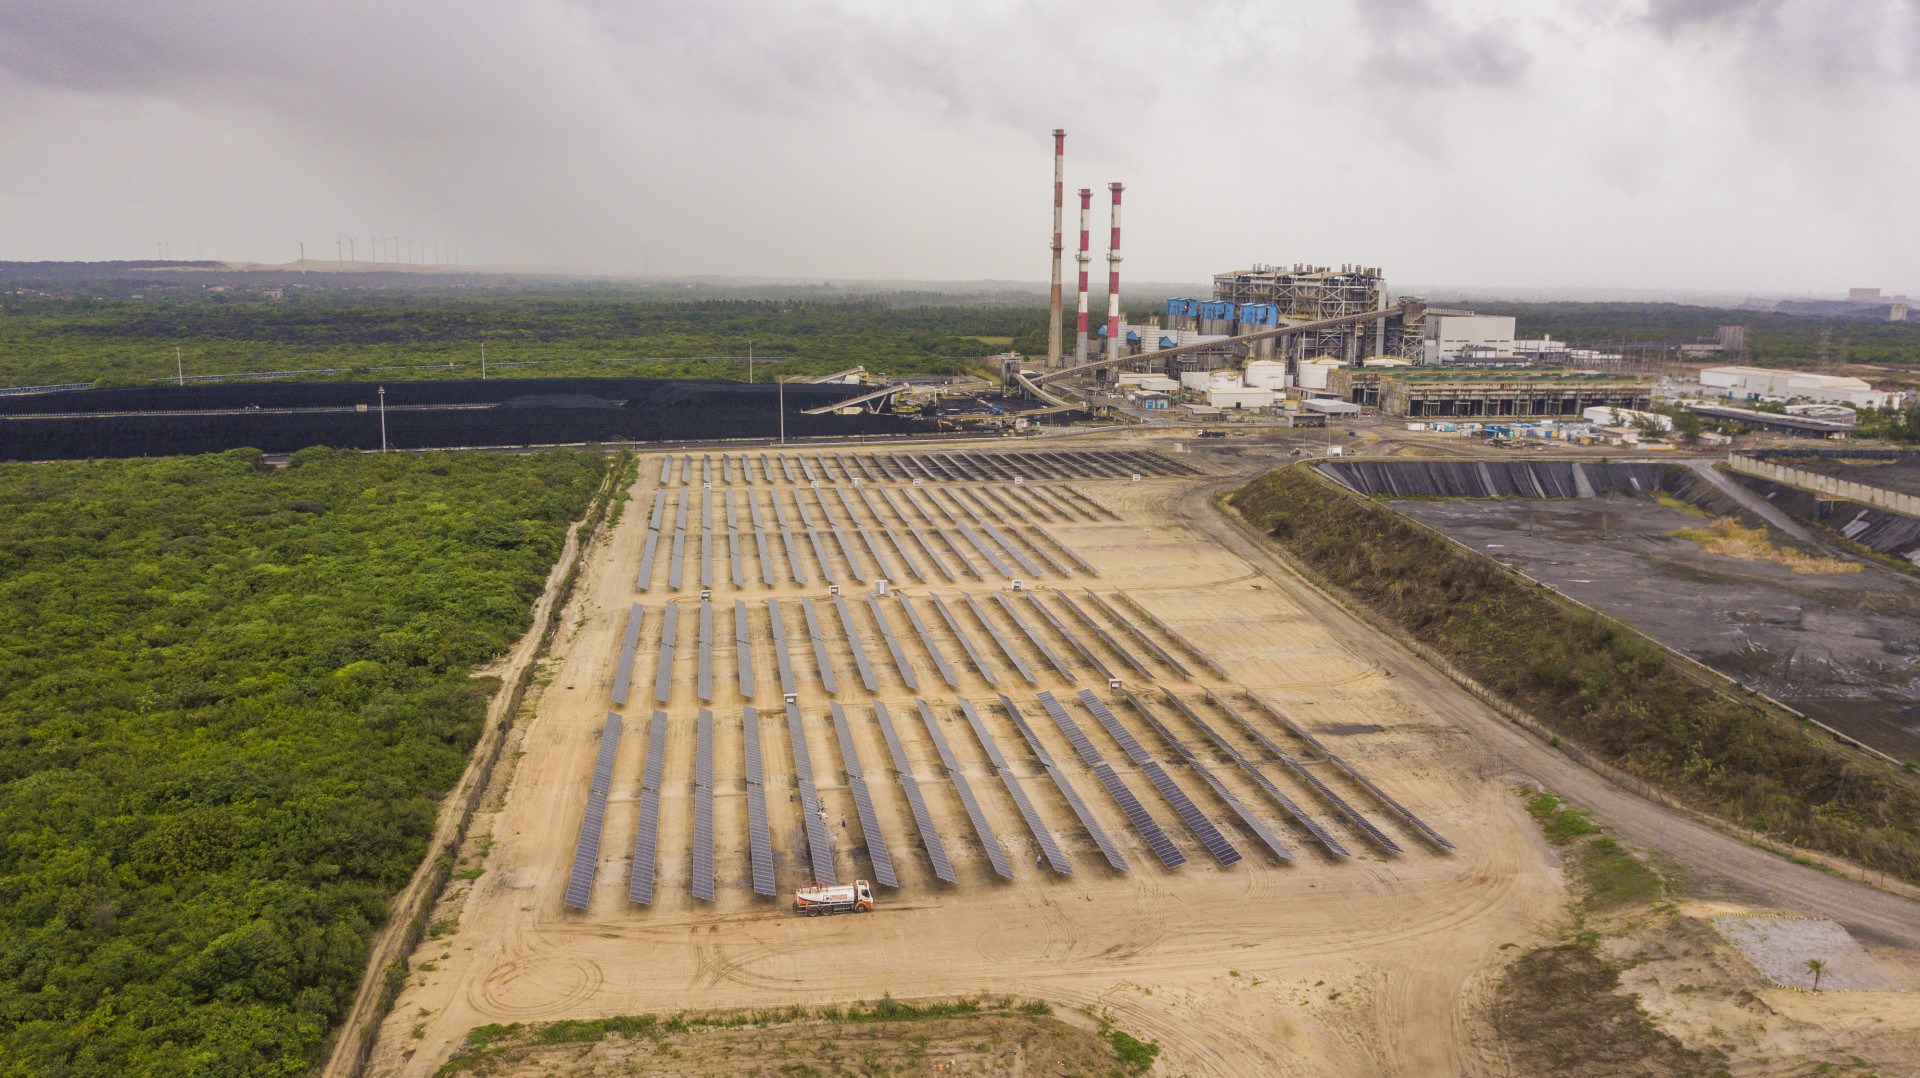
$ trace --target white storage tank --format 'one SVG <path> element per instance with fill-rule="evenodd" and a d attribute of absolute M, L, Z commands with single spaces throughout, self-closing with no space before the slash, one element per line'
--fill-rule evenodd
<path fill-rule="evenodd" d="M 1256 360 L 1246 363 L 1244 382 L 1247 387 L 1277 389 L 1286 388 L 1287 383 L 1286 363 L 1272 360 Z"/>

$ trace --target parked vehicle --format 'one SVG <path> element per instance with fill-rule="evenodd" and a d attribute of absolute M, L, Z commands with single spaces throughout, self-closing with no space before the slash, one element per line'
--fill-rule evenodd
<path fill-rule="evenodd" d="M 849 912 L 871 912 L 874 906 L 869 881 L 859 880 L 850 885 L 805 887 L 795 892 L 794 909 L 796 913 L 815 916 Z"/>

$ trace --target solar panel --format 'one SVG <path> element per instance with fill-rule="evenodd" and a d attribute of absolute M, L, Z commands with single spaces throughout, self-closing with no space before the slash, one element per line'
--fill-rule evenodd
<path fill-rule="evenodd" d="M 1280 858 L 1291 861 L 1294 857 L 1290 850 L 1233 794 L 1213 775 L 1212 770 L 1148 709 L 1145 703 L 1132 693 L 1123 689 L 1122 693 L 1133 707 L 1154 729 L 1159 736 L 1179 753 L 1189 768 L 1200 775 L 1214 791 L 1255 835 Z"/>
<path fill-rule="evenodd" d="M 673 458 L 671 453 L 663 458 L 658 483 L 664 485 L 670 481 Z"/>
<path fill-rule="evenodd" d="M 567 906 L 583 910 L 588 908 L 592 885 L 597 869 L 599 845 L 605 819 L 606 797 L 605 792 L 590 792 L 583 816 L 576 847 L 576 854 L 570 874 L 565 896 Z"/>
<path fill-rule="evenodd" d="M 1092 576 L 1100 576 L 1099 572 L 1079 554 L 1042 526 L 1036 525 L 1032 528 L 1059 549 L 1076 565 L 1083 571 Z"/>
<path fill-rule="evenodd" d="M 734 608 L 735 647 L 738 685 L 741 697 L 750 698 L 756 695 L 755 682 L 747 607 L 745 600 L 735 600 Z"/>
<path fill-rule="evenodd" d="M 690 485 L 691 481 L 692 457 L 690 453 L 683 457 L 683 461 L 681 479 L 682 485 Z"/>
<path fill-rule="evenodd" d="M 703 528 L 701 535 L 700 566 L 700 580 L 702 588 L 710 589 L 713 585 L 714 576 L 713 565 L 712 532 Z"/>
<path fill-rule="evenodd" d="M 723 478 L 724 482 L 729 485 L 733 483 L 733 463 L 731 455 L 722 454 Z"/>
<path fill-rule="evenodd" d="M 631 605 L 610 698 L 616 703 L 624 705 L 630 688 L 632 671 L 643 621 L 644 609 L 642 604 L 636 602 Z"/>
<path fill-rule="evenodd" d="M 1117 718 L 1103 701 L 1087 690 L 1079 690 L 1078 699 L 1095 717 L 1130 759 L 1135 763 L 1143 766 L 1151 761 L 1151 757 L 1132 734 Z"/>
<path fill-rule="evenodd" d="M 1230 679 L 1231 675 L 1210 657 L 1126 592 L 1122 591 L 1116 593 L 1138 611 L 1151 624 L 1192 656 L 1214 671 L 1220 677 Z"/>
<path fill-rule="evenodd" d="M 751 866 L 754 892 L 758 895 L 772 896 L 776 893 L 773 869 L 773 859 L 767 806 L 764 786 L 758 783 L 749 783 L 746 788 Z"/>
<path fill-rule="evenodd" d="M 917 692 L 920 687 L 916 676 L 877 599 L 873 594 L 868 594 L 867 601 L 874 616 L 882 631 L 883 638 L 896 668 L 906 685 Z"/>
<path fill-rule="evenodd" d="M 788 482 L 797 482 L 788 457 L 781 453 L 778 458 L 782 466 L 783 471 Z"/>
<path fill-rule="evenodd" d="M 849 608 L 843 596 L 835 595 L 833 599 L 842 627 L 863 682 L 869 692 L 878 692 L 878 687 L 869 658 L 856 628 Z"/>
<path fill-rule="evenodd" d="M 1281 753 L 1281 762 L 1292 770 L 1316 790 L 1336 811 L 1345 816 L 1376 843 L 1393 852 L 1402 852 L 1395 842 L 1368 819 L 1350 806 L 1346 801 L 1292 756 Z"/>
<path fill-rule="evenodd" d="M 745 588 L 745 574 L 740 542 L 737 532 L 730 527 L 727 533 L 732 581 L 736 589 Z"/>
<path fill-rule="evenodd" d="M 774 640 L 781 687 L 783 694 L 790 694 L 796 692 L 796 682 L 790 659 L 789 647 L 785 630 L 783 616 L 776 600 L 769 598 L 767 602 L 769 608 L 771 629 Z"/>
<path fill-rule="evenodd" d="M 1055 591 L 1054 596 L 1056 601 L 1064 605 L 1074 617 L 1095 634 L 1111 651 L 1144 676 L 1151 678 L 1155 676 L 1152 670 L 1146 666 L 1118 643 L 1111 635 L 1066 595 Z"/>
<path fill-rule="evenodd" d="M 922 722 L 935 746 L 944 767 L 951 771 L 957 771 L 960 766 L 959 762 L 931 710 L 924 700 L 916 697 L 914 702 Z"/>
<path fill-rule="evenodd" d="M 672 671 L 675 654 L 675 639 L 679 614 L 678 604 L 669 604 L 664 616 L 661 641 L 659 648 L 655 687 L 655 701 L 664 705 L 670 699 Z"/>
<path fill-rule="evenodd" d="M 871 515 L 887 536 L 901 560 L 915 579 L 923 582 L 927 579 L 923 571 L 911 554 L 907 545 L 897 530 L 887 521 L 878 504 L 865 487 L 857 488 Z M 882 559 L 881 564 L 886 565 Z"/>
<path fill-rule="evenodd" d="M 1009 555 L 1034 577 L 1042 576 L 1044 572 L 1039 565 L 1034 562 L 1014 543 L 992 523 L 982 521 L 982 527 L 993 540 L 1006 550 Z"/>
<path fill-rule="evenodd" d="M 882 702 L 875 700 L 873 706 L 891 757 L 896 775 L 916 821 L 916 826 L 937 877 L 949 883 L 957 882 L 939 834 L 927 809 L 924 799 L 888 710 Z"/>
<path fill-rule="evenodd" d="M 846 535 L 838 523 L 830 524 L 830 529 L 855 580 L 861 583 L 866 583 L 870 580 Z"/>
<path fill-rule="evenodd" d="M 1013 878 L 1012 868 L 1004 850 L 987 820 L 965 775 L 956 770 L 950 770 L 949 776 L 956 792 L 961 799 L 990 863 L 997 874 L 1005 878 Z"/>
<path fill-rule="evenodd" d="M 712 629 L 712 605 L 704 601 L 700 607 L 700 631 L 697 649 L 697 696 L 703 701 L 710 702 L 713 698 Z"/>
<path fill-rule="evenodd" d="M 959 684 L 955 672 L 933 638 L 931 632 L 907 596 L 901 594 L 897 598 L 944 681 L 951 687 L 958 688 Z"/>
<path fill-rule="evenodd" d="M 929 538 L 910 517 L 906 508 L 897 498 L 891 489 L 883 487 L 882 492 L 905 525 L 929 560 L 948 581 L 957 581 L 956 575 L 937 551 Z"/>
<path fill-rule="evenodd" d="M 750 784 L 764 785 L 765 781 L 758 710 L 750 705 L 743 708 L 743 752 L 745 781 Z"/>
<path fill-rule="evenodd" d="M 804 455 L 799 458 L 806 477 L 811 481 L 817 481 L 818 477 L 814 472 L 812 467 L 808 460 Z"/>
<path fill-rule="evenodd" d="M 999 648 L 1002 654 L 1029 683 L 1038 683 L 1035 674 L 1001 634 L 998 629 L 971 595 L 963 592 L 961 596 L 978 620 L 986 629 Z"/>
<path fill-rule="evenodd" d="M 649 524 L 649 530 L 659 530 L 662 525 L 667 504 L 667 495 L 665 491 L 656 490 L 651 509 Z"/>
<path fill-rule="evenodd" d="M 814 551 L 816 561 L 823 577 L 830 584 L 838 583 L 838 578 L 833 569 L 824 546 L 818 532 L 809 529 L 806 533 Z"/>
<path fill-rule="evenodd" d="M 1064 678 L 1071 682 L 1078 681 L 1078 677 L 1014 608 L 1012 604 L 1003 593 L 996 591 L 989 594 L 998 602 L 1002 609 L 1035 647 Z"/>
<path fill-rule="evenodd" d="M 1242 860 L 1241 854 L 1187 796 L 1157 762 L 1149 761 L 1141 765 L 1141 769 L 1173 808 L 1190 830 L 1215 857 L 1224 868 Z"/>
<path fill-rule="evenodd" d="M 730 490 L 725 492 L 724 503 L 726 510 L 726 517 L 727 525 L 730 529 L 738 527 L 737 498 L 736 492 Z"/>
<path fill-rule="evenodd" d="M 713 784 L 714 766 L 713 756 L 714 724 L 711 710 L 704 708 L 698 710 L 696 724 L 696 754 L 695 785 L 711 788 Z"/>
<path fill-rule="evenodd" d="M 643 554 L 636 580 L 636 589 L 644 592 L 649 590 L 661 532 L 650 529 L 644 543 Z"/>
<path fill-rule="evenodd" d="M 823 885 L 833 885 L 836 881 L 835 867 L 830 835 L 815 783 L 803 780 L 798 783 L 800 799 L 805 816 L 805 829 L 808 836 L 809 853 L 814 880 Z"/>
<path fill-rule="evenodd" d="M 1083 656 L 1101 675 L 1103 679 L 1112 680 L 1114 675 L 1087 646 L 1032 592 L 1025 592 L 1028 602 L 1041 613 L 1047 622 Z"/>
<path fill-rule="evenodd" d="M 964 715 L 1010 796 L 1016 805 L 1048 862 L 1056 872 L 1071 875 L 1072 868 L 1050 831 L 1032 804 L 994 739 L 969 701 L 964 698 L 957 700 Z"/>
<path fill-rule="evenodd" d="M 998 686 L 997 678 L 955 616 L 947 607 L 938 595 L 929 595 L 942 618 L 958 640 L 973 666 L 988 684 Z M 943 667 L 943 674 L 947 671 Z"/>
<path fill-rule="evenodd" d="M 768 456 L 764 453 L 759 454 L 759 460 L 763 477 L 766 482 L 770 484 L 774 481 L 769 465 Z"/>
<path fill-rule="evenodd" d="M 795 583 L 804 585 L 808 582 L 799 548 L 791 531 L 785 509 L 776 493 L 770 493 L 788 559 L 791 580 Z"/>
<path fill-rule="evenodd" d="M 798 779 L 809 782 L 815 781 L 815 773 L 812 766 L 809 748 L 804 727 L 803 715 L 796 704 L 787 704 L 785 711 L 787 720 L 791 751 L 795 762 L 795 773 Z"/>
<path fill-rule="evenodd" d="M 1173 868 L 1185 863 L 1185 858 L 1121 780 L 1050 692 L 1040 692 L 1038 699 L 1062 733 L 1070 742 L 1141 836 L 1166 867 Z"/>
<path fill-rule="evenodd" d="M 590 786 L 590 792 L 608 793 L 622 730 L 622 718 L 618 713 L 609 712 L 605 718 L 596 756 L 596 762 Z"/>
<path fill-rule="evenodd" d="M 682 585 L 684 569 L 685 531 L 676 529 L 673 536 L 668 584 L 671 589 L 678 590 Z"/>
<path fill-rule="evenodd" d="M 649 788 L 642 791 L 640 799 L 639 823 L 636 837 L 631 872 L 629 897 L 631 901 L 642 904 L 652 904 L 656 872 L 658 823 L 661 795 L 658 789 Z"/>
<path fill-rule="evenodd" d="M 1447 849 L 1455 849 L 1451 843 L 1340 757 L 1328 751 L 1326 758 L 1344 771 L 1357 783 L 1366 789 L 1391 810 L 1418 830 L 1433 843 Z"/>
<path fill-rule="evenodd" d="M 833 671 L 822 631 L 811 598 L 803 597 L 801 602 L 808 626 L 811 646 L 815 656 L 818 673 L 822 684 L 830 694 L 838 694 L 837 680 Z"/>
<path fill-rule="evenodd" d="M 754 536 L 756 543 L 760 564 L 762 582 L 770 587 L 776 585 L 775 571 L 772 554 L 766 532 L 755 529 Z"/>
<path fill-rule="evenodd" d="M 1152 651 L 1157 657 L 1184 677 L 1192 678 L 1191 672 L 1155 641 L 1091 589 L 1083 589 L 1088 597 L 1116 623 Z"/>
<path fill-rule="evenodd" d="M 651 714 L 648 733 L 649 741 L 642 785 L 644 789 L 659 791 L 662 787 L 668 729 L 666 712 L 656 709 Z"/>
<path fill-rule="evenodd" d="M 1049 551 L 1046 544 L 1035 539 L 1033 533 L 1037 530 L 1029 526 L 1026 537 L 1030 547 L 1057 575 L 1065 577 L 1072 575 L 1072 570 Z"/>
<path fill-rule="evenodd" d="M 993 551 L 982 537 L 964 522 L 956 519 L 955 524 L 963 536 L 974 546 L 993 569 L 1007 579 L 1013 579 L 1012 571 Z"/>
<path fill-rule="evenodd" d="M 1220 735 L 1182 700 L 1169 690 L 1163 689 L 1164 696 L 1224 753 L 1232 759 L 1292 818 L 1328 850 L 1338 856 L 1352 856 L 1346 848 L 1280 789 L 1248 759 Z"/>
<path fill-rule="evenodd" d="M 850 791 L 862 829 L 875 880 L 885 886 L 898 888 L 899 884 L 871 799 L 869 789 L 864 779 L 859 777 L 850 777 L 849 782 Z"/>
<path fill-rule="evenodd" d="M 697 786 L 694 791 L 693 804 L 694 809 L 692 850 L 689 887 L 694 897 L 706 901 L 714 901 L 716 883 L 714 867 L 715 847 L 713 790 L 709 787 Z"/>

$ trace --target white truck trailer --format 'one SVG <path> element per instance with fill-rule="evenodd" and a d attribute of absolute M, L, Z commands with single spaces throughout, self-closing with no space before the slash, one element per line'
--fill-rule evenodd
<path fill-rule="evenodd" d="M 859 880 L 850 885 L 805 887 L 795 892 L 794 909 L 796 913 L 814 916 L 849 912 L 871 912 L 873 908 L 872 895 L 868 881 Z"/>

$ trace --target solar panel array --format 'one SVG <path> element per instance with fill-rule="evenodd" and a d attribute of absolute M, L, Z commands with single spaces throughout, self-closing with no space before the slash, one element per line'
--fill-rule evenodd
<path fill-rule="evenodd" d="M 967 812 L 977 835 L 996 873 L 1007 878 L 1012 878 L 1013 873 L 1003 848 L 999 842 L 954 754 L 930 708 L 924 701 L 916 698 L 915 703 L 924 726 L 935 745 L 954 788 Z"/>
<path fill-rule="evenodd" d="M 923 571 L 912 555 L 900 534 L 887 520 L 878 503 L 866 487 L 858 487 L 857 490 L 872 516 L 882 530 L 888 537 L 899 557 L 916 580 L 925 581 L 926 577 Z"/>
<path fill-rule="evenodd" d="M 697 648 L 697 695 L 702 701 L 711 702 L 713 698 L 713 607 L 710 601 L 701 601 L 699 609 L 699 634 Z"/>
<path fill-rule="evenodd" d="M 890 887 L 899 887 L 888 848 L 875 812 L 859 755 L 843 707 L 836 702 L 829 705 L 844 765 L 849 777 L 849 784 L 863 832 L 876 881 Z"/>
<path fill-rule="evenodd" d="M 656 871 L 658 826 L 667 732 L 667 717 L 665 711 L 653 710 L 649 725 L 649 744 L 641 793 L 639 818 L 631 871 L 629 898 L 635 903 L 648 904 L 652 903 Z"/>
<path fill-rule="evenodd" d="M 790 527 L 790 522 L 783 504 L 775 491 L 769 494 L 783 542 L 789 567 L 789 575 L 794 583 L 804 585 L 809 582 L 804 569 L 801 552 Z"/>
<path fill-rule="evenodd" d="M 832 597 L 846 638 L 863 682 L 869 692 L 878 692 L 878 685 L 873 672 L 871 663 L 857 630 L 849 607 L 844 596 L 836 595 Z"/>
<path fill-rule="evenodd" d="M 1078 695 L 1082 705 L 1088 709 L 1147 777 L 1187 826 L 1223 867 L 1236 863 L 1242 859 L 1242 855 L 1139 743 L 1105 704 L 1089 691 L 1081 690 Z"/>
<path fill-rule="evenodd" d="M 1144 676 L 1151 678 L 1156 676 L 1153 671 L 1126 649 L 1103 627 L 1067 596 L 1060 592 L 1054 592 L 1054 599 L 1064 605 L 1072 615 L 1091 631 L 1114 653 L 1130 666 Z"/>
<path fill-rule="evenodd" d="M 1246 717 L 1211 690 L 1206 690 L 1207 697 L 1223 711 L 1233 717 L 1284 764 L 1306 782 L 1339 813 L 1345 816 L 1376 843 L 1393 852 L 1401 852 L 1397 844 L 1367 818 L 1351 807 L 1347 802 L 1296 759 L 1254 727 Z"/>
<path fill-rule="evenodd" d="M 660 475 L 658 481 L 659 484 L 664 485 L 670 482 L 673 462 L 673 457 L 670 453 L 663 458 Z"/>
<path fill-rule="evenodd" d="M 1188 679 L 1193 677 L 1190 671 L 1135 624 L 1091 589 L 1083 589 L 1090 600 L 1100 607 L 1111 619 L 1148 648 L 1160 660 Z"/>
<path fill-rule="evenodd" d="M 655 689 L 655 702 L 665 705 L 670 699 L 672 669 L 676 649 L 675 644 L 679 614 L 679 605 L 670 603 L 665 610 L 657 665 Z"/>
<path fill-rule="evenodd" d="M 829 659 L 822 630 L 811 597 L 802 597 L 801 602 L 809 632 L 811 646 L 815 656 L 819 676 L 823 685 L 830 694 L 838 694 L 837 681 Z"/>
<path fill-rule="evenodd" d="M 761 565 L 761 577 L 764 584 L 771 587 L 777 584 L 772 552 L 757 496 L 750 490 L 747 494 L 747 502 L 754 531 L 754 536 Z"/>
<path fill-rule="evenodd" d="M 631 606 L 611 691 L 611 698 L 615 704 L 625 705 L 630 687 L 633 667 L 643 620 L 644 607 L 636 601 Z"/>
<path fill-rule="evenodd" d="M 1265 699 L 1242 688 L 1248 698 L 1279 721 L 1298 737 L 1317 749 L 1332 763 L 1432 842 L 1446 849 L 1454 849 L 1453 845 L 1417 816 L 1403 806 L 1345 760 L 1327 749 L 1325 745 Z"/>
<path fill-rule="evenodd" d="M 1071 576 L 1072 570 L 1049 551 L 1046 544 L 1035 540 L 1036 529 L 1028 528 L 1026 536 L 1027 540 L 1032 550 L 1036 553 L 1059 575 L 1064 577 Z"/>
<path fill-rule="evenodd" d="M 876 595 L 868 594 L 867 601 L 873 615 L 882 632 L 883 638 L 897 670 L 905 683 L 911 689 L 917 691 L 921 689 L 916 676 Z"/>
<path fill-rule="evenodd" d="M 697 898 L 711 902 L 715 896 L 715 845 L 713 779 L 713 717 L 711 711 L 703 708 L 698 711 L 696 741 L 696 771 L 694 791 L 694 826 L 690 881 L 690 891 Z"/>
<path fill-rule="evenodd" d="M 1294 855 L 1269 828 L 1213 774 L 1211 768 L 1151 712 L 1146 703 L 1124 688 L 1122 693 L 1132 706 L 1153 728 L 1164 741 L 1178 752 L 1191 770 L 1200 775 L 1215 792 L 1253 833 L 1278 856 L 1284 860 L 1294 860 Z"/>
<path fill-rule="evenodd" d="M 582 910 L 588 909 L 592 885 L 597 871 L 599 847 L 604 826 L 608 793 L 622 728 L 621 715 L 609 712 L 604 722 L 586 807 L 576 845 L 576 854 L 571 870 L 565 896 L 565 905 Z"/>
<path fill-rule="evenodd" d="M 985 627 L 1003 655 L 1030 684 L 1037 683 L 1037 678 L 1033 672 L 1000 632 L 998 628 L 974 599 L 971 594 L 962 592 L 961 596 L 981 624 Z"/>
<path fill-rule="evenodd" d="M 1171 690 L 1163 689 L 1164 697 L 1179 710 L 1223 752 L 1237 764 L 1284 810 L 1330 852 L 1338 856 L 1351 856 L 1348 850 L 1282 791 L 1248 759 L 1220 735 Z"/>
<path fill-rule="evenodd" d="M 785 628 L 783 613 L 776 599 L 770 598 L 767 601 L 771 631 L 774 642 L 781 686 L 783 694 L 791 694 L 796 692 L 796 680 L 791 664 L 788 640 Z"/>
<path fill-rule="evenodd" d="M 943 680 L 951 687 L 958 688 L 959 684 L 955 672 L 933 638 L 929 629 L 908 597 L 903 594 L 896 596 Z"/>
<path fill-rule="evenodd" d="M 1077 675 L 1052 649 L 1044 640 L 1019 613 L 1003 592 L 996 591 L 989 594 L 996 600 L 1002 609 L 1033 645 L 1066 680 L 1076 683 L 1079 679 Z"/>
<path fill-rule="evenodd" d="M 757 693 L 750 640 L 750 628 L 746 601 L 735 599 L 733 612 L 737 677 L 740 694 L 744 698 L 751 698 Z"/>
<path fill-rule="evenodd" d="M 873 706 L 891 757 L 898 781 L 916 822 L 916 826 L 936 876 L 949 883 L 957 882 L 943 842 L 928 811 L 919 783 L 912 770 L 889 712 L 884 703 L 875 699 Z"/>
<path fill-rule="evenodd" d="M 1173 868 L 1186 863 L 1186 859 L 1080 729 L 1050 692 L 1038 693 L 1038 699 L 1062 733 L 1071 743 L 1151 849 L 1167 868 Z"/>
<path fill-rule="evenodd" d="M 997 677 L 960 624 L 958 620 L 938 595 L 929 595 L 936 608 L 961 645 L 974 667 L 990 685 L 998 685 Z"/>
<path fill-rule="evenodd" d="M 908 530 L 932 564 L 950 582 L 956 581 L 957 577 L 938 552 L 932 542 L 914 521 L 906 506 L 891 488 L 882 488 L 882 495 L 904 523 Z"/>
<path fill-rule="evenodd" d="M 786 715 L 795 766 L 814 880 L 825 885 L 834 885 L 836 877 L 830 839 L 819 797 L 805 732 L 803 716 L 797 705 L 787 704 Z"/>
<path fill-rule="evenodd" d="M 1120 597 L 1124 599 L 1140 613 L 1148 622 L 1223 679 L 1230 679 L 1231 675 L 1207 654 L 1149 610 L 1137 600 L 1125 592 L 1116 592 Z"/>
<path fill-rule="evenodd" d="M 656 490 L 650 515 L 647 535 L 644 543 L 642 559 L 636 582 L 637 589 L 646 592 L 650 587 L 659 539 L 667 503 L 667 496 L 665 492 Z"/>
<path fill-rule="evenodd" d="M 749 705 L 743 709 L 743 728 L 746 795 L 748 811 L 750 859 L 754 890 L 757 895 L 770 896 L 775 893 L 772 852 L 758 711 Z"/>
<path fill-rule="evenodd" d="M 1053 835 L 1030 800 L 1010 765 L 999 749 L 997 742 L 969 701 L 961 697 L 958 702 L 963 714 L 1042 851 L 1043 855 L 1054 870 L 1062 874 L 1072 875 L 1072 867 Z"/>
<path fill-rule="evenodd" d="M 1102 678 L 1111 680 L 1113 676 L 1111 671 L 1083 641 L 1074 633 L 1032 592 L 1023 592 L 1029 602 L 1055 630 L 1059 635 L 1065 639 L 1101 674 Z"/>

